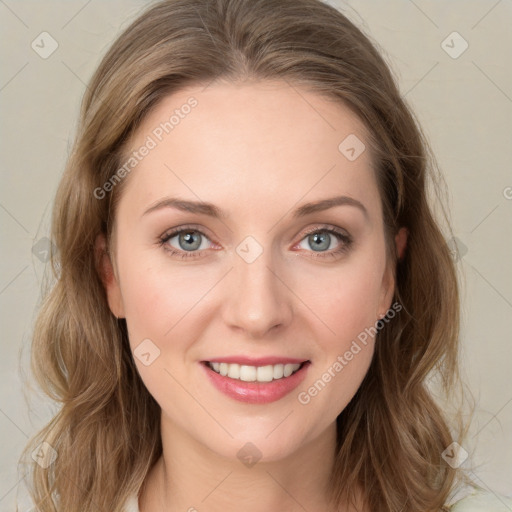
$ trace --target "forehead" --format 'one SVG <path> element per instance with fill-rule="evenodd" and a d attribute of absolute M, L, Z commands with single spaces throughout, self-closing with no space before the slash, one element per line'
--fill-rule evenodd
<path fill-rule="evenodd" d="M 313 200 L 342 193 L 367 201 L 378 210 L 378 196 L 366 128 L 357 115 L 340 101 L 333 101 L 307 89 L 283 82 L 253 82 L 241 84 L 218 82 L 205 87 L 193 86 L 182 89 L 164 98 L 144 120 L 127 146 L 125 161 L 137 151 L 136 161 L 127 178 L 125 194 L 129 197 L 132 208 L 141 209 L 166 194 L 210 201 L 215 204 L 243 206 L 248 213 L 261 212 L 261 207 L 280 200 L 284 208 L 300 200 Z"/>

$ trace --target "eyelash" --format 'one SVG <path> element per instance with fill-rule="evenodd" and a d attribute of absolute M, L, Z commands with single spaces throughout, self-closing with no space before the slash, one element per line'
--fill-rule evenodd
<path fill-rule="evenodd" d="M 328 233 L 334 235 L 341 243 L 339 248 L 326 252 L 321 252 L 307 251 L 314 253 L 309 257 L 316 258 L 336 257 L 339 255 L 348 252 L 353 242 L 351 237 L 338 229 L 328 226 L 322 226 L 313 228 L 305 232 L 299 243 L 309 235 L 317 233 Z M 159 239 L 159 245 L 169 252 L 171 256 L 176 256 L 182 259 L 199 257 L 203 251 L 183 251 L 177 250 L 169 246 L 165 246 L 170 239 L 184 232 L 192 232 L 197 233 L 209 240 L 208 236 L 198 229 L 191 226 L 184 226 L 177 229 L 164 233 Z"/>

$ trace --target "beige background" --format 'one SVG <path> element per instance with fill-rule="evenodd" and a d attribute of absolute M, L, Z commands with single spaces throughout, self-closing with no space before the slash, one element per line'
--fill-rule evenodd
<path fill-rule="evenodd" d="M 511 146 L 512 120 L 512 4 L 509 0 L 449 1 L 416 0 L 354 1 L 343 3 L 332 0 L 379 45 L 399 79 L 400 88 L 417 113 L 447 179 L 455 235 L 464 256 L 457 264 L 465 280 L 463 295 L 464 370 L 478 404 L 470 441 L 463 446 L 470 455 L 464 464 L 481 485 L 512 496 L 512 338 L 509 331 L 512 314 L 512 158 Z M 28 437 L 49 418 L 55 407 L 36 398 L 30 412 L 25 401 L 19 367 L 20 354 L 25 370 L 32 325 L 44 268 L 44 242 L 39 242 L 47 233 L 51 202 L 74 135 L 80 99 L 90 77 L 110 43 L 147 2 L 132 0 L 28 1 L 0 0 L 0 25 L 3 37 L 0 53 L 1 157 L 0 221 L 3 250 L 0 271 L 1 344 L 0 435 L 0 511 L 13 510 L 16 494 L 22 495 L 23 476 L 16 471 L 17 458 Z M 30 45 L 45 30 L 59 43 L 56 51 L 44 60 Z M 469 46 L 459 57 L 452 58 L 464 48 L 464 40 Z"/>

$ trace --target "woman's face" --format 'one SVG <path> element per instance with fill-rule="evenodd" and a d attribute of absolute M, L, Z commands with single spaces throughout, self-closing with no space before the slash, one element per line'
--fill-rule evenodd
<path fill-rule="evenodd" d="M 237 85 L 218 82 L 206 88 L 190 87 L 167 97 L 149 115 L 130 142 L 131 161 L 121 197 L 116 216 L 114 245 L 116 274 L 107 284 L 109 303 L 114 315 L 125 317 L 136 365 L 146 386 L 161 407 L 164 424 L 217 453 L 232 458 L 250 441 L 265 460 L 276 460 L 289 455 L 327 431 L 356 392 L 369 366 L 375 342 L 368 332 L 391 305 L 394 281 L 387 264 L 381 204 L 363 123 L 347 108 L 287 82 L 254 82 Z M 307 362 L 288 378 L 286 374 L 303 362 Z M 216 369 L 227 376 L 223 376 L 205 364 L 214 361 Z"/>

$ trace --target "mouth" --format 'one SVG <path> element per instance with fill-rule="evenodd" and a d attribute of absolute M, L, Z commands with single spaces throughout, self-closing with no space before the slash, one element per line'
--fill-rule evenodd
<path fill-rule="evenodd" d="M 250 404 L 266 404 L 280 400 L 289 394 L 303 382 L 312 363 L 308 361 L 295 360 L 291 363 L 289 358 L 287 362 L 270 364 L 259 364 L 258 366 L 233 362 L 219 361 L 202 361 L 200 364 L 203 368 L 208 381 L 220 392 L 231 399 Z M 270 362 L 266 359 L 265 363 Z"/>
<path fill-rule="evenodd" d="M 310 361 L 304 361 L 301 363 L 285 363 L 256 366 L 234 363 L 205 361 L 203 363 L 211 370 L 224 377 L 245 382 L 254 382 L 265 383 L 284 379 L 294 374 L 302 368 L 306 364 Z"/>

